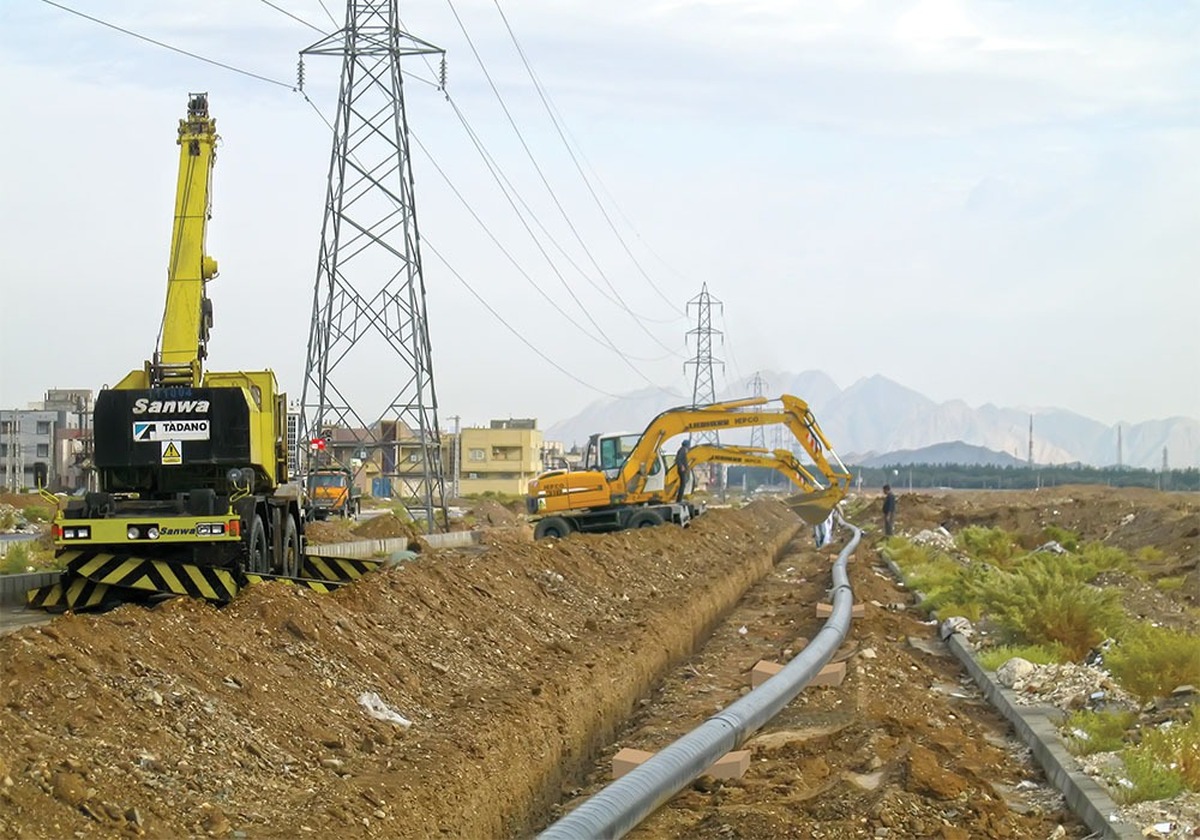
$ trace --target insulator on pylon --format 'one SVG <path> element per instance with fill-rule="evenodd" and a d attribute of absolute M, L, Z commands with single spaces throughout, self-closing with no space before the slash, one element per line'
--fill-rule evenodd
<path fill-rule="evenodd" d="M 439 90 L 445 91 L 447 78 L 447 64 L 445 54 L 443 54 L 441 58 L 439 77 Z"/>
<path fill-rule="evenodd" d="M 304 64 L 302 55 L 298 61 L 297 71 L 298 89 L 303 91 L 304 81 Z"/>

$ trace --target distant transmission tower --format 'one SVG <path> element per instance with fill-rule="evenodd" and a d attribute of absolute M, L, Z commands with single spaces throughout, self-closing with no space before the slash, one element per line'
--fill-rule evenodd
<path fill-rule="evenodd" d="M 429 530 L 434 530 L 434 509 L 446 510 L 435 391 L 400 64 L 402 56 L 444 54 L 442 50 L 400 30 L 397 0 L 348 0 L 345 26 L 302 51 L 301 55 L 340 56 L 342 67 L 301 405 L 304 441 L 330 430 L 332 456 L 370 459 L 397 486 L 391 492 L 415 499 L 424 509 Z M 366 408 L 367 397 L 387 399 L 382 409 Z"/>
<path fill-rule="evenodd" d="M 687 303 L 689 311 L 694 305 L 697 309 L 697 327 L 688 331 L 687 336 L 696 336 L 696 356 L 684 363 L 685 369 L 689 366 L 694 366 L 692 406 L 710 404 L 716 402 L 713 366 L 718 363 L 724 368 L 724 363 L 712 356 L 712 340 L 714 335 L 721 336 L 721 331 L 712 329 L 712 306 L 722 307 L 721 302 L 710 295 L 705 282 L 700 294 Z M 719 434 L 715 431 L 707 431 L 694 434 L 693 445 L 700 443 L 719 444 Z"/>
<path fill-rule="evenodd" d="M 761 397 L 765 395 L 768 386 L 766 382 L 762 377 L 760 372 L 756 372 L 749 383 L 754 397 Z M 751 428 L 750 447 L 766 448 L 765 431 L 765 426 L 758 425 Z"/>
<path fill-rule="evenodd" d="M 1033 449 L 1034 445 L 1033 430 L 1033 416 L 1031 413 L 1029 420 L 1028 458 L 1028 466 L 1031 470 L 1034 465 L 1034 460 Z"/>

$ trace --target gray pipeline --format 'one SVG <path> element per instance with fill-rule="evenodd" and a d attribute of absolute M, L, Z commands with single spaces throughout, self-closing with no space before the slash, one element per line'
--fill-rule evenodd
<path fill-rule="evenodd" d="M 854 534 L 839 554 L 832 570 L 832 614 L 810 643 L 775 676 L 599 792 L 538 835 L 538 840 L 596 840 L 622 837 L 731 750 L 736 749 L 794 699 L 830 660 L 850 631 L 853 601 L 846 567 L 861 538 L 861 530 L 841 520 Z"/>

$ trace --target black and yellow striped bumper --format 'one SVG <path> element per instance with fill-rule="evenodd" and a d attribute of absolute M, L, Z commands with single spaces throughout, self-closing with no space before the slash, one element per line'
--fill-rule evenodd
<path fill-rule="evenodd" d="M 87 550 L 65 552 L 62 557 L 67 563 L 68 572 L 99 584 L 151 592 L 185 595 L 220 602 L 228 602 L 237 594 L 239 587 L 234 574 L 227 569 L 189 564 L 179 564 L 127 555 Z"/>
<path fill-rule="evenodd" d="M 308 553 L 303 559 L 301 572 L 304 577 L 311 579 L 346 582 L 356 580 L 379 567 L 381 561 L 364 559 L 333 557 L 325 557 Z"/>

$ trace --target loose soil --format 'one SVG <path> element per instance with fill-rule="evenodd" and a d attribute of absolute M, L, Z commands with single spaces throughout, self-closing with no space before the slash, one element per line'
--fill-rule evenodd
<path fill-rule="evenodd" d="M 618 746 L 658 749 L 743 693 L 757 659 L 785 657 L 816 630 L 813 603 L 823 599 L 832 553 L 812 549 L 808 531 L 779 503 L 762 501 L 739 510 L 711 510 L 686 530 L 670 527 L 532 543 L 525 526 L 491 526 L 475 549 L 431 552 L 325 596 L 275 582 L 253 587 L 225 609 L 181 598 L 152 609 L 128 606 L 100 615 L 68 615 L 0 638 L 0 838 L 108 837 L 529 837 L 601 783 Z M 750 743 L 754 764 L 740 781 L 698 781 L 636 830 L 639 837 L 1014 837 L 1085 836 L 1002 725 L 935 645 L 934 629 L 907 607 L 907 594 L 877 569 L 869 539 L 851 564 L 852 586 L 868 612 L 854 625 L 846 653 L 849 674 L 841 687 L 807 691 Z M 1026 534 L 1050 523 L 1133 549 L 1152 544 L 1162 551 L 1151 576 L 1187 576 L 1182 588 L 1165 592 L 1144 581 L 1134 604 L 1145 613 L 1194 627 L 1199 509 L 1189 497 L 1090 488 L 1035 492 L 900 496 L 900 529 L 990 523 Z M 879 527 L 874 499 L 858 521 Z"/>

